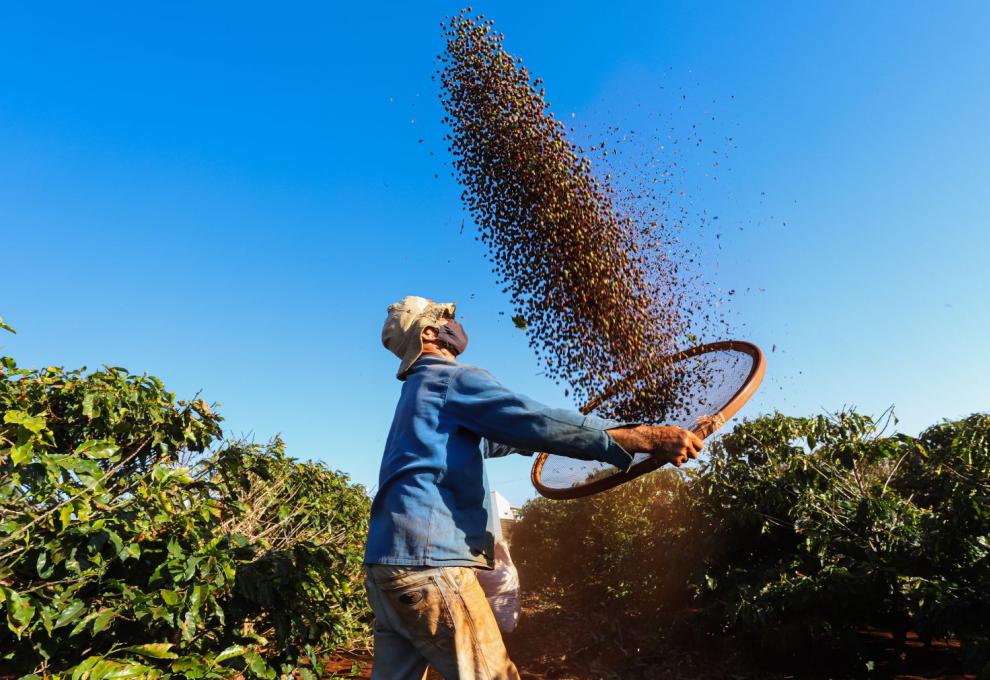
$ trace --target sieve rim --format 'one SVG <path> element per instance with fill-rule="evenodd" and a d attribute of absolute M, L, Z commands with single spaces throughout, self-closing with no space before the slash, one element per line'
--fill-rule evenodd
<path fill-rule="evenodd" d="M 670 356 L 669 362 L 673 363 L 704 354 L 722 351 L 735 351 L 749 355 L 753 361 L 747 377 L 720 409 L 691 430 L 703 440 L 719 429 L 741 409 L 757 391 L 765 374 L 766 362 L 762 350 L 754 343 L 738 340 L 724 340 L 700 345 L 683 350 Z M 531 480 L 538 493 L 545 497 L 558 500 L 571 499 L 589 496 L 619 485 L 658 468 L 661 464 L 651 457 L 633 466 L 628 470 L 595 480 L 590 483 L 564 488 L 546 486 L 541 480 L 542 470 L 550 455 L 546 452 L 539 452 L 531 470 Z M 626 384 L 639 378 L 644 374 L 642 369 L 621 380 L 592 399 L 578 410 L 586 414 L 623 389 Z"/>

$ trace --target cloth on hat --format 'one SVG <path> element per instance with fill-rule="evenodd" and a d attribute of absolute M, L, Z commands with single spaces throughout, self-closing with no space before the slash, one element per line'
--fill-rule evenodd
<path fill-rule="evenodd" d="M 386 319 L 382 329 L 382 343 L 390 351 L 402 360 L 396 378 L 404 381 L 409 370 L 422 353 L 422 331 L 428 327 L 439 327 L 441 319 L 446 316 L 453 317 L 457 306 L 453 303 L 437 303 L 426 298 L 415 296 L 406 296 L 401 300 L 388 306 Z"/>

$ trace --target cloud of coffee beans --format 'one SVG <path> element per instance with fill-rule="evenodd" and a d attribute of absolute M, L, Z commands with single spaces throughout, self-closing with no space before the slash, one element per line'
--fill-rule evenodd
<path fill-rule="evenodd" d="M 677 407 L 678 386 L 684 378 L 666 359 L 689 338 L 690 314 L 684 315 L 685 289 L 666 251 L 669 244 L 658 221 L 643 222 L 616 202 L 607 177 L 596 177 L 583 150 L 568 140 L 566 125 L 555 119 L 546 102 L 541 79 L 533 79 L 521 60 L 506 52 L 492 22 L 467 10 L 443 22 L 446 43 L 438 73 L 455 174 L 464 187 L 462 197 L 476 224 L 500 282 L 511 297 L 517 325 L 523 328 L 550 378 L 568 384 L 579 405 L 609 389 L 620 380 L 638 375 L 596 412 L 629 420 L 661 422 Z"/>

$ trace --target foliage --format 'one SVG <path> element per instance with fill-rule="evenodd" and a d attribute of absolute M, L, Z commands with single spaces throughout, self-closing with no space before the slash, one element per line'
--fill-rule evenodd
<path fill-rule="evenodd" d="M 798 651 L 813 640 L 828 640 L 851 651 L 856 630 L 866 624 L 891 630 L 901 639 L 911 629 L 927 640 L 934 636 L 961 638 L 974 654 L 983 654 L 990 625 L 984 614 L 990 610 L 990 545 L 988 416 L 976 415 L 962 421 L 934 426 L 917 438 L 897 434 L 886 436 L 873 420 L 852 412 L 833 417 L 789 418 L 778 415 L 746 423 L 715 444 L 699 488 L 708 544 L 703 596 L 707 605 L 720 613 L 727 627 L 773 641 L 779 651 Z"/>
<path fill-rule="evenodd" d="M 313 464 L 303 464 L 286 457 L 280 439 L 267 447 L 232 445 L 218 456 L 224 473 L 218 477 L 227 496 L 236 499 L 239 512 L 228 517 L 222 532 L 243 537 L 252 545 L 265 548 L 254 561 L 239 567 L 236 605 L 241 616 L 268 616 L 280 645 L 317 644 L 323 650 L 347 646 L 366 635 L 366 622 L 369 616 L 363 585 L 363 552 L 371 503 L 363 487 L 350 483 L 347 476 Z"/>
<path fill-rule="evenodd" d="M 707 458 L 694 473 L 660 472 L 592 498 L 570 502 L 534 501 L 526 506 L 521 524 L 515 529 L 513 547 L 524 581 L 540 588 L 552 584 L 588 589 L 589 601 L 608 603 L 606 610 L 662 623 L 677 615 L 677 606 L 692 596 L 705 621 L 777 655 L 791 655 L 830 646 L 843 659 L 864 661 L 857 631 L 872 626 L 892 631 L 901 642 L 909 629 L 924 639 L 943 637 L 959 638 L 973 663 L 988 659 L 990 585 L 990 416 L 980 415 L 931 427 L 917 438 L 884 432 L 891 418 L 876 421 L 854 412 L 795 419 L 777 414 L 746 422 L 710 444 Z"/>
<path fill-rule="evenodd" d="M 113 677 L 212 678 L 234 676 L 272 678 L 317 657 L 320 652 L 366 635 L 364 599 L 360 596 L 360 556 L 368 508 L 367 494 L 341 474 L 287 457 L 280 439 L 265 445 L 221 441 L 220 416 L 203 400 L 177 401 L 158 379 L 111 367 L 88 374 L 56 368 L 24 370 L 5 357 L 0 385 L 0 604 L 7 624 L 0 627 L 0 672 L 81 680 Z M 319 664 L 298 667 L 301 677 L 315 677 Z"/>
<path fill-rule="evenodd" d="M 690 518 L 686 510 L 693 502 L 689 478 L 678 470 L 666 469 L 634 480 L 611 490 L 584 499 L 565 501 L 533 500 L 523 508 L 521 521 L 512 529 L 512 552 L 527 589 L 564 587 L 575 596 L 568 600 L 612 612 L 616 604 L 622 604 L 623 615 L 650 618 L 683 605 L 690 594 L 683 585 L 695 567 L 689 548 L 693 524 L 671 520 L 675 517 Z"/>

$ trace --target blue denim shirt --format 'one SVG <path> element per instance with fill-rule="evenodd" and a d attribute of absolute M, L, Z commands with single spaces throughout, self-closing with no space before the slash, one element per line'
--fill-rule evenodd
<path fill-rule="evenodd" d="M 365 558 L 367 564 L 492 567 L 494 539 L 489 527 L 490 498 L 483 459 L 518 452 L 546 451 L 583 459 L 607 462 L 626 470 L 632 457 L 603 431 L 620 424 L 573 410 L 552 408 L 505 388 L 483 369 L 457 363 L 432 354 L 418 359 L 403 384 L 381 464 L 378 491 L 373 501 Z"/>

